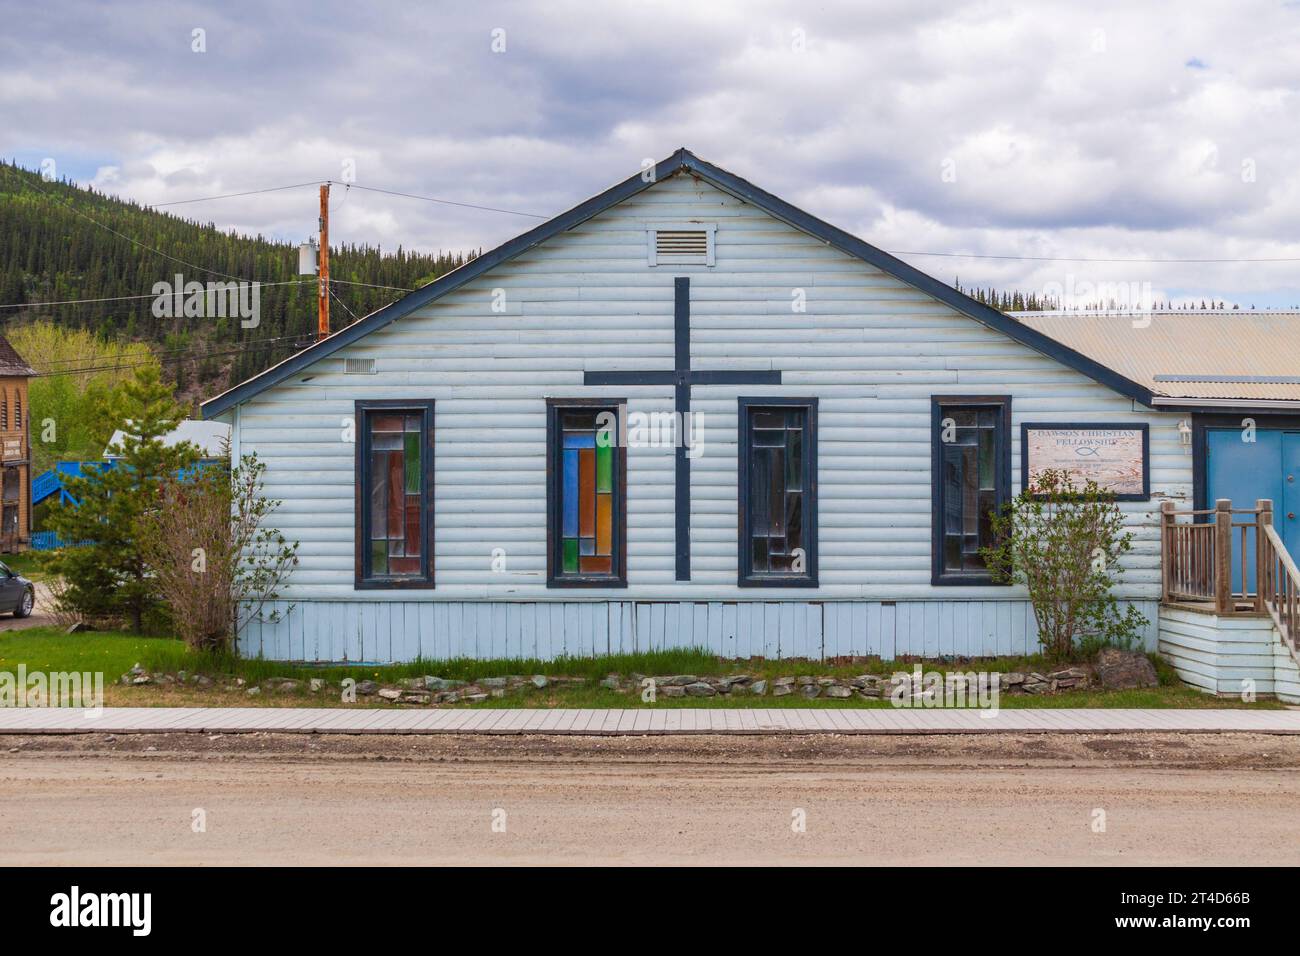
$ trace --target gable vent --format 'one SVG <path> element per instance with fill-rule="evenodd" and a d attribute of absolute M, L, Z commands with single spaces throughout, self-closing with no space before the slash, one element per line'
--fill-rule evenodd
<path fill-rule="evenodd" d="M 345 366 L 344 373 L 350 375 L 371 375 L 376 374 L 375 360 L 371 358 L 347 358 L 345 361 Z"/>
<path fill-rule="evenodd" d="M 716 226 L 712 224 L 687 223 L 683 224 L 660 224 L 648 229 L 648 261 L 651 266 L 663 264 L 699 264 L 712 266 L 714 262 L 714 237 Z"/>

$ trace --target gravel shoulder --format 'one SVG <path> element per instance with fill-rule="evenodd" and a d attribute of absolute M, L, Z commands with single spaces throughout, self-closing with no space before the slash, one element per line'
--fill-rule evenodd
<path fill-rule="evenodd" d="M 0 836 L 11 864 L 585 864 L 1243 864 L 1300 864 L 1300 739 L 1245 735 L 1090 735 L 966 737 L 659 737 L 655 738 L 427 737 L 178 734 L 174 735 L 11 737 L 0 739 Z M 205 829 L 194 832 L 195 811 L 202 811 Z M 1094 830 L 1101 810 L 1106 829 Z"/>

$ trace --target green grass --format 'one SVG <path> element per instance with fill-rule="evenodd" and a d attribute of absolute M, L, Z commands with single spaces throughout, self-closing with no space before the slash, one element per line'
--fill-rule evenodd
<path fill-rule="evenodd" d="M 665 676 L 684 673 L 710 677 L 744 672 L 758 678 L 811 675 L 844 677 L 867 673 L 887 674 L 913 670 L 914 661 L 823 664 L 815 661 L 724 661 L 698 648 L 596 658 L 562 658 L 547 662 L 529 659 L 417 661 L 390 666 L 305 666 L 193 653 L 176 639 L 143 637 L 120 632 L 88 632 L 67 636 L 54 627 L 0 633 L 0 670 L 13 672 L 22 663 L 31 671 L 103 671 L 108 686 L 138 662 L 149 671 L 202 673 L 217 678 L 241 677 L 251 685 L 271 677 L 322 678 L 334 684 L 347 677 L 385 682 L 429 674 L 466 681 L 493 676 L 542 674 L 584 677 L 588 683 L 537 690 L 528 689 L 473 705 L 455 706 L 615 708 L 666 707 L 890 707 L 889 700 L 804 698 L 797 693 L 781 697 L 740 694 L 700 698 L 668 698 L 660 694 L 655 704 L 642 703 L 639 692 L 622 693 L 597 686 L 600 679 L 611 673 Z M 1155 656 L 1161 687 L 1126 691 L 1085 690 L 1046 696 L 1001 694 L 999 705 L 1007 709 L 1083 707 L 1096 708 L 1281 708 L 1282 704 L 1269 700 L 1248 704 L 1235 699 L 1214 698 L 1181 684 L 1168 664 Z M 338 694 L 266 693 L 254 698 L 220 689 L 161 687 L 108 687 L 109 705 L 336 706 Z M 964 662 L 920 661 L 926 671 L 1047 671 L 1055 668 L 1040 657 L 986 659 Z"/>
<path fill-rule="evenodd" d="M 28 551 L 18 554 L 12 554 L 0 556 L 1 561 L 16 573 L 33 581 L 43 581 L 47 576 L 38 563 L 37 552 Z"/>
<path fill-rule="evenodd" d="M 0 670 L 12 671 L 24 663 L 29 671 L 103 671 L 106 681 L 114 680 L 135 664 L 161 649 L 180 646 L 178 641 L 168 638 L 152 638 L 118 632 L 89 632 L 67 635 L 56 627 L 39 627 L 26 630 L 0 632 Z"/>

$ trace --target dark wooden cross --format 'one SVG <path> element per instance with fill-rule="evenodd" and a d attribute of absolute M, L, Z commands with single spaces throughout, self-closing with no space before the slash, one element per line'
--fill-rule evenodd
<path fill-rule="evenodd" d="M 675 389 L 675 404 L 680 432 L 676 449 L 675 488 L 675 520 L 676 581 L 690 581 L 690 464 L 684 439 L 688 431 L 692 385 L 744 384 L 780 385 L 783 374 L 779 371 L 755 370 L 692 370 L 690 360 L 690 277 L 675 277 L 675 292 L 674 325 L 675 362 L 672 370 L 622 371 L 586 371 L 584 378 L 585 385 L 673 385 Z"/>

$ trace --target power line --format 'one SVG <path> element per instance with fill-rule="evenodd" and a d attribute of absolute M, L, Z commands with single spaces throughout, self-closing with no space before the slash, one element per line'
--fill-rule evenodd
<path fill-rule="evenodd" d="M 153 208 L 195 203 L 223 199 L 240 197 L 319 185 L 323 180 L 263 188 L 239 192 L 193 198 L 159 203 L 145 204 Z"/>
<path fill-rule="evenodd" d="M 16 309 L 122 301 L 160 298 L 160 294 L 145 294 L 122 296 L 21 303 L 5 304 L 0 304 L 0 309 Z M 275 282 L 258 282 L 252 279 L 260 288 L 300 284 L 307 281 L 316 281 L 310 277 L 303 277 L 300 279 Z M 176 293 L 168 293 L 165 295 L 173 295 Z"/>
<path fill-rule="evenodd" d="M 150 349 L 149 354 L 160 359 L 165 356 L 184 357 L 185 354 L 196 354 L 204 352 L 207 347 L 190 345 L 171 349 L 154 350 Z M 288 335 L 276 336 L 258 340 L 259 343 L 271 343 L 303 339 L 307 333 L 299 333 Z M 84 358 L 50 360 L 42 363 L 42 368 L 54 365 L 67 365 L 71 363 L 86 361 Z M 148 345 L 143 343 L 121 343 L 124 345 L 135 344 Z"/>
<path fill-rule="evenodd" d="M 355 188 L 383 194 L 435 203 L 539 219 L 552 218 L 544 215 L 458 201 L 444 199 L 361 185 L 354 183 L 336 183 L 347 188 Z"/>
<path fill-rule="evenodd" d="M 1176 264 L 1239 263 L 1267 263 L 1300 262 L 1300 257 L 1232 258 L 1114 258 L 1059 256 L 1030 256 L 979 254 L 958 252 L 888 251 L 891 256 L 925 256 L 1001 260 L 1059 262 Z"/>
<path fill-rule="evenodd" d="M 152 364 L 156 358 L 151 352 L 151 357 L 129 362 L 120 362 L 112 364 L 71 369 L 63 369 L 40 373 L 38 377 L 47 378 L 91 374 L 115 371 L 124 371 Z M 191 357 L 197 359 L 235 355 L 282 347 L 269 340 L 262 343 L 252 343 L 236 348 L 221 350 L 196 350 Z M 294 337 L 305 340 L 309 337 L 304 334 Z"/>

